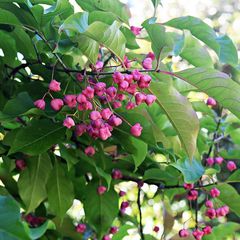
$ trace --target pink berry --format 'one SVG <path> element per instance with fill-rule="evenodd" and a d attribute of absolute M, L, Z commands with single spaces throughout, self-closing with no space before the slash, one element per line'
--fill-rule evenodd
<path fill-rule="evenodd" d="M 114 115 L 112 115 L 109 120 L 108 123 L 112 126 L 116 127 L 122 124 L 122 122 L 121 118 L 117 117 Z"/>
<path fill-rule="evenodd" d="M 76 107 L 77 102 L 76 97 L 76 95 L 70 94 L 69 95 L 65 95 L 64 98 L 64 102 L 67 106 L 68 105 L 69 108 L 73 108 Z"/>
<path fill-rule="evenodd" d="M 40 100 L 36 100 L 34 103 L 35 107 L 39 109 L 44 110 L 45 108 L 46 103 L 45 103 L 44 99 L 38 99 Z"/>
<path fill-rule="evenodd" d="M 76 79 L 80 82 L 82 82 L 84 78 L 84 77 L 81 73 L 77 73 L 76 75 Z"/>
<path fill-rule="evenodd" d="M 142 88 L 148 88 L 150 84 L 151 80 L 151 77 L 148 75 L 142 75 L 139 81 L 138 82 L 139 89 L 140 88 L 144 89 Z"/>
<path fill-rule="evenodd" d="M 121 209 L 125 209 L 129 207 L 129 202 L 127 201 L 123 201 L 121 204 L 121 208 L 120 206 Z"/>
<path fill-rule="evenodd" d="M 113 108 L 116 109 L 121 107 L 122 105 L 122 103 L 117 101 L 113 102 Z"/>
<path fill-rule="evenodd" d="M 126 108 L 128 110 L 134 109 L 136 106 L 136 104 L 130 101 L 130 102 L 127 103 Z"/>
<path fill-rule="evenodd" d="M 108 235 L 104 235 L 102 239 L 103 240 L 111 240 L 111 237 Z"/>
<path fill-rule="evenodd" d="M 141 72 L 140 72 L 137 70 L 133 70 L 131 74 L 132 74 L 134 82 L 135 81 L 139 81 L 142 75 Z"/>
<path fill-rule="evenodd" d="M 112 134 L 111 133 L 108 127 L 104 127 L 100 129 L 99 132 L 99 137 L 103 140 L 105 141 L 106 140 L 110 137 L 111 137 Z"/>
<path fill-rule="evenodd" d="M 156 100 L 157 99 L 155 95 L 154 95 L 148 94 L 150 95 L 146 95 L 146 98 L 145 103 L 149 106 L 153 104 Z"/>
<path fill-rule="evenodd" d="M 160 228 L 158 226 L 154 226 L 153 231 L 157 233 L 158 231 L 159 233 Z"/>
<path fill-rule="evenodd" d="M 207 226 L 202 229 L 204 233 L 204 235 L 207 235 L 212 233 L 212 227 L 211 226 Z"/>
<path fill-rule="evenodd" d="M 188 237 L 190 235 L 188 230 L 186 229 L 181 229 L 179 232 L 179 236 L 182 238 Z"/>
<path fill-rule="evenodd" d="M 105 64 L 101 61 L 97 61 L 97 64 L 96 62 L 95 67 L 96 71 L 101 71 L 104 65 Z"/>
<path fill-rule="evenodd" d="M 62 83 L 55 81 L 57 80 L 51 80 L 50 84 L 49 85 L 49 90 L 50 90 L 54 92 L 56 92 L 61 91 L 60 84 Z"/>
<path fill-rule="evenodd" d="M 135 96 L 135 101 L 137 105 L 139 105 L 144 102 L 145 102 L 146 98 L 146 95 L 143 93 L 137 93 Z"/>
<path fill-rule="evenodd" d="M 219 196 L 220 195 L 220 191 L 216 188 L 215 187 L 211 189 L 210 192 L 211 197 L 215 198 Z"/>
<path fill-rule="evenodd" d="M 143 68 L 148 70 L 151 69 L 152 69 L 152 59 L 148 57 L 149 58 L 145 58 L 142 63 Z"/>
<path fill-rule="evenodd" d="M 222 217 L 226 215 L 225 212 L 224 208 L 220 207 L 221 208 L 216 209 L 216 216 L 218 217 Z"/>
<path fill-rule="evenodd" d="M 121 179 L 123 176 L 121 170 L 117 169 L 114 169 L 112 172 L 112 178 L 115 179 Z"/>
<path fill-rule="evenodd" d="M 75 229 L 77 229 L 75 230 L 79 233 L 84 233 L 86 230 L 86 225 L 81 223 L 82 224 L 78 224 Z"/>
<path fill-rule="evenodd" d="M 230 161 L 228 161 L 227 165 L 227 169 L 232 172 L 233 171 L 237 169 L 237 167 L 235 163 L 236 162 Z"/>
<path fill-rule="evenodd" d="M 149 52 L 146 57 L 149 58 L 153 59 L 152 60 L 153 62 L 155 58 L 155 54 L 153 52 Z"/>
<path fill-rule="evenodd" d="M 51 107 L 54 111 L 58 111 L 61 110 L 62 106 L 63 108 L 64 103 L 62 99 L 52 99 L 50 103 Z"/>
<path fill-rule="evenodd" d="M 189 191 L 187 197 L 188 200 L 192 201 L 197 199 L 198 197 L 198 191 L 193 189 Z"/>
<path fill-rule="evenodd" d="M 114 98 L 116 96 L 117 90 L 115 87 L 111 86 L 112 87 L 107 88 L 106 93 L 112 98 Z"/>
<path fill-rule="evenodd" d="M 95 147 L 89 146 L 85 149 L 84 153 L 85 151 L 85 154 L 89 156 L 93 156 L 95 153 L 95 149 L 93 148 Z"/>
<path fill-rule="evenodd" d="M 125 81 L 122 81 L 119 85 L 120 90 L 122 91 L 126 90 L 129 86 L 129 83 L 128 82 L 124 80 Z"/>
<path fill-rule="evenodd" d="M 120 189 L 119 196 L 122 197 L 126 195 L 126 192 L 121 190 Z"/>
<path fill-rule="evenodd" d="M 212 106 L 213 107 L 217 105 L 217 103 L 215 99 L 210 97 L 207 99 L 207 104 L 208 106 Z"/>
<path fill-rule="evenodd" d="M 206 159 L 206 164 L 209 166 L 213 166 L 214 164 L 214 159 L 211 157 L 210 157 Z"/>
<path fill-rule="evenodd" d="M 77 97 L 77 102 L 80 103 L 86 103 L 87 101 L 87 99 L 85 95 L 83 94 L 79 94 Z"/>
<path fill-rule="evenodd" d="M 192 233 L 195 239 L 197 240 L 201 240 L 204 235 L 204 232 L 198 229 L 195 229 Z"/>
<path fill-rule="evenodd" d="M 116 84 L 120 84 L 123 80 L 124 82 L 124 75 L 122 73 L 118 72 L 114 72 L 113 76 L 113 80 Z"/>
<path fill-rule="evenodd" d="M 212 208 L 210 208 L 206 210 L 205 215 L 211 219 L 215 218 L 216 216 L 216 210 Z"/>
<path fill-rule="evenodd" d="M 86 124 L 82 123 L 77 125 L 76 124 L 75 132 L 76 136 L 80 136 L 84 133 L 85 133 L 87 128 Z"/>
<path fill-rule="evenodd" d="M 118 231 L 118 227 L 114 226 L 112 228 L 111 226 L 109 233 L 114 234 L 116 234 Z"/>
<path fill-rule="evenodd" d="M 102 117 L 100 112 L 96 111 L 92 111 L 90 114 L 90 119 L 93 120 L 101 119 Z"/>
<path fill-rule="evenodd" d="M 207 200 L 205 203 L 205 206 L 208 208 L 213 208 L 213 206 L 214 206 L 212 201 L 211 200 Z"/>
<path fill-rule="evenodd" d="M 89 86 L 85 88 L 82 92 L 86 97 L 90 99 L 94 98 L 94 89 Z"/>
<path fill-rule="evenodd" d="M 220 157 L 217 157 L 214 159 L 215 163 L 221 165 L 224 160 L 224 158 L 223 158 L 219 156 Z"/>
<path fill-rule="evenodd" d="M 75 124 L 74 120 L 70 117 L 66 117 L 66 118 L 63 123 L 63 125 L 69 129 L 74 126 L 75 126 Z"/>
<path fill-rule="evenodd" d="M 184 185 L 184 189 L 193 189 L 194 188 L 194 184 L 192 183 L 184 183 L 183 187 Z"/>
<path fill-rule="evenodd" d="M 101 115 L 104 120 L 108 120 L 112 115 L 113 114 L 111 110 L 108 108 L 104 108 L 106 109 L 102 109 L 101 114 Z"/>
<path fill-rule="evenodd" d="M 131 26 L 130 28 L 134 35 L 136 35 L 136 36 L 140 34 L 142 29 L 142 28 L 134 26 Z"/>
<path fill-rule="evenodd" d="M 142 129 L 142 126 L 139 124 L 141 123 L 137 123 L 131 127 L 130 131 L 133 136 L 138 137 L 141 135 L 143 127 Z"/>
<path fill-rule="evenodd" d="M 26 166 L 26 162 L 22 159 L 17 159 L 16 158 L 15 163 L 17 169 L 22 171 L 23 170 L 25 169 L 27 165 Z"/>
<path fill-rule="evenodd" d="M 104 186 L 99 186 L 97 189 L 98 194 L 101 195 L 102 195 L 106 192 L 107 188 Z"/>
<path fill-rule="evenodd" d="M 126 68 L 130 68 L 131 66 L 131 61 L 126 57 L 128 56 L 124 56 L 124 65 Z"/>

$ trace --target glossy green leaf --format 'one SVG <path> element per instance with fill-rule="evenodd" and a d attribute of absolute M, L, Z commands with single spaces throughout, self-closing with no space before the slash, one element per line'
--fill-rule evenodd
<path fill-rule="evenodd" d="M 88 217 L 88 222 L 90 225 L 96 232 L 99 238 L 100 239 L 109 229 L 110 228 L 113 221 L 118 214 L 119 209 L 118 206 L 118 196 L 116 192 L 112 189 L 106 192 L 102 195 L 97 195 L 97 190 L 98 184 L 94 183 L 89 183 L 86 187 L 84 196 L 83 197 L 82 202 L 83 200 L 84 210 L 85 212 Z"/>
<path fill-rule="evenodd" d="M 22 92 L 18 94 L 16 98 L 9 100 L 4 107 L 3 112 L 3 113 L 8 115 L 12 117 L 16 117 L 26 112 L 30 109 L 34 107 L 33 101 L 27 92 Z"/>
<path fill-rule="evenodd" d="M 0 196 L 0 231 L 2 231 L 14 239 L 23 239 L 30 240 L 30 238 L 27 231 L 26 232 L 26 227 L 21 220 L 20 208 L 16 201 L 12 198 L 8 196 Z"/>
<path fill-rule="evenodd" d="M 27 212 L 31 212 L 37 208 L 42 201 L 46 198 L 47 198 L 46 185 L 49 175 L 50 172 L 52 167 L 50 157 L 46 154 L 42 154 L 40 155 L 29 159 L 27 166 L 25 170 L 21 172 L 20 177 L 18 181 L 19 193 L 22 199 L 26 206 Z"/>
<path fill-rule="evenodd" d="M 5 10 L 0 8 L 0 24 L 7 24 L 17 26 L 22 26 L 21 22 L 18 19 L 14 14 L 9 11 Z"/>
<path fill-rule="evenodd" d="M 141 165 L 141 164 L 144 160 L 147 154 L 147 149 L 148 147 L 146 143 L 139 139 L 131 136 L 119 130 L 115 135 L 117 139 L 117 140 L 121 145 L 125 151 L 129 153 L 132 157 L 134 161 L 136 171 L 137 167 Z"/>
<path fill-rule="evenodd" d="M 129 49 L 138 49 L 139 47 L 138 43 L 137 43 L 135 35 L 133 34 L 131 30 L 125 27 L 121 27 L 121 30 L 124 35 L 126 39 L 126 47 Z"/>
<path fill-rule="evenodd" d="M 30 231 L 30 235 L 32 240 L 38 239 L 44 235 L 47 230 L 54 230 L 56 229 L 55 224 L 50 220 L 45 221 L 41 226 L 35 228 L 31 228 Z"/>
<path fill-rule="evenodd" d="M 133 228 L 133 226 L 125 224 L 126 225 L 121 226 L 116 234 L 113 235 L 112 240 L 121 240 L 126 236 L 128 235 L 128 230 L 132 228 Z"/>
<path fill-rule="evenodd" d="M 238 57 L 236 48 L 233 43 L 229 37 L 225 36 L 218 37 L 214 30 L 211 27 L 201 20 L 195 17 L 189 16 L 184 16 L 186 17 L 181 17 L 173 19 L 165 23 L 165 25 L 176 28 L 184 30 L 189 30 L 194 36 L 202 41 L 211 48 L 217 53 L 221 62 L 230 64 L 235 65 L 238 63 Z"/>
<path fill-rule="evenodd" d="M 204 173 L 204 168 L 201 163 L 197 160 L 193 159 L 192 161 L 189 161 L 189 159 L 180 159 L 176 163 L 170 164 L 179 170 L 182 173 L 184 177 L 184 181 L 187 183 L 193 183 L 199 179 Z"/>
<path fill-rule="evenodd" d="M 205 47 L 201 45 L 199 41 L 193 37 L 192 36 L 192 35 L 187 32 L 185 32 L 185 36 L 183 49 L 181 51 L 180 56 L 191 64 L 197 67 L 206 67 L 213 68 L 213 63 L 210 55 Z"/>
<path fill-rule="evenodd" d="M 115 21 L 112 25 L 108 25 L 101 22 L 95 22 L 90 25 L 89 26 L 87 30 L 84 34 L 89 37 L 101 44 L 102 44 L 111 51 L 122 61 L 125 54 L 125 48 L 126 40 L 123 34 L 120 29 L 121 24 Z"/>
<path fill-rule="evenodd" d="M 50 174 L 47 184 L 47 191 L 49 206 L 51 212 L 62 219 L 72 204 L 74 199 L 74 193 L 72 181 L 70 179 L 67 175 L 65 170 L 63 166 L 56 160 L 53 168 Z"/>
<path fill-rule="evenodd" d="M 226 74 L 218 71 L 214 69 L 204 68 L 193 68 L 189 69 L 179 72 L 177 72 L 175 76 L 187 82 L 195 87 L 201 91 L 216 99 L 222 106 L 228 109 L 237 116 L 240 117 L 240 97 L 239 93 L 240 89 L 240 85 L 235 82 Z"/>
<path fill-rule="evenodd" d="M 231 175 L 227 180 L 228 183 L 235 182 L 240 182 L 240 169 L 237 170 L 231 174 Z"/>
<path fill-rule="evenodd" d="M 130 15 L 129 10 L 128 10 L 126 5 L 121 3 L 119 0 L 106 0 L 102 1 L 94 0 L 76 0 L 76 2 L 80 5 L 82 9 L 89 12 L 96 11 L 110 12 L 114 14 L 122 21 L 126 23 L 128 23 L 128 22 Z"/>
<path fill-rule="evenodd" d="M 173 41 L 171 37 L 166 31 L 165 27 L 159 24 L 155 23 L 151 23 L 152 19 L 149 20 L 146 20 L 142 25 L 146 30 L 148 34 L 151 41 L 152 47 L 157 59 L 158 59 L 160 55 L 163 56 L 167 53 L 171 51 L 173 47 Z"/>
<path fill-rule="evenodd" d="M 153 168 L 149 169 L 144 172 L 143 180 L 156 180 L 161 181 L 165 183 L 165 185 L 177 185 L 178 181 L 178 178 L 180 174 L 178 170 L 171 166 L 169 166 L 164 169 L 158 168 Z"/>
<path fill-rule="evenodd" d="M 64 138 L 65 134 L 65 127 L 62 126 L 62 124 L 53 123 L 52 121 L 45 119 L 41 120 L 35 120 L 31 122 L 31 124 L 26 127 L 22 128 L 18 131 L 14 140 L 11 146 L 9 153 L 10 154 L 17 152 L 22 152 L 27 153 L 31 155 L 36 155 L 44 152 L 49 149 L 52 145 L 59 143 Z"/>
<path fill-rule="evenodd" d="M 150 86 L 150 91 L 157 97 L 157 101 L 156 101 L 165 113 L 175 129 L 190 159 L 191 159 L 196 149 L 196 141 L 198 133 L 199 128 L 199 124 L 198 119 L 194 110 L 193 110 L 191 105 L 186 98 L 179 93 L 172 85 L 166 82 L 152 82 Z M 160 79 L 161 75 L 155 76 Z"/>

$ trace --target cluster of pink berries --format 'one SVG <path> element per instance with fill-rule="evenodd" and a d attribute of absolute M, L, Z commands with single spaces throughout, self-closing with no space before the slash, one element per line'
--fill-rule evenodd
<path fill-rule="evenodd" d="M 204 203 L 207 208 L 205 215 L 211 219 L 213 219 L 217 217 L 221 217 L 226 216 L 229 212 L 229 207 L 225 205 L 217 209 L 214 209 L 214 205 L 212 201 L 208 200 Z M 212 231 L 212 230 L 211 226 L 205 226 L 205 227 L 201 229 L 197 228 L 192 232 L 193 237 L 197 240 L 201 240 L 204 235 L 209 235 Z M 198 190 L 194 189 L 194 184 L 190 183 L 184 183 L 184 188 L 189 191 L 187 194 L 187 199 L 191 201 L 196 200 L 197 200 L 198 196 Z M 212 198 L 216 198 L 220 196 L 220 191 L 215 187 L 209 191 L 209 194 Z M 190 235 L 190 231 L 184 228 L 179 231 L 179 236 L 183 238 L 185 237 L 189 237 Z"/>
<path fill-rule="evenodd" d="M 207 200 L 205 203 L 205 205 L 207 209 L 205 213 L 205 215 L 211 219 L 217 218 L 218 217 L 222 217 L 226 216 L 229 212 L 229 207 L 225 205 L 219 208 L 215 209 L 214 210 L 214 205 L 212 201 L 211 200 Z M 216 188 L 212 188 L 209 193 L 212 198 L 215 198 L 220 196 L 220 191 Z"/>
<path fill-rule="evenodd" d="M 117 233 L 119 229 L 117 228 L 119 227 L 113 226 L 112 226 L 109 231 L 109 234 L 104 235 L 102 239 L 103 240 L 111 240 L 111 236 Z M 86 224 L 82 223 L 79 223 L 75 228 L 76 232 L 81 233 L 81 234 L 85 232 L 87 229 L 87 228 Z"/>
<path fill-rule="evenodd" d="M 47 219 L 43 217 L 39 217 L 34 215 L 30 213 L 31 214 L 24 215 L 26 214 L 22 214 L 22 218 L 32 227 L 37 227 L 43 224 L 46 220 Z"/>
<path fill-rule="evenodd" d="M 211 167 L 212 166 L 215 164 L 220 165 L 224 162 L 224 158 L 223 158 L 219 156 L 219 157 L 212 158 L 212 157 L 207 158 L 206 161 L 207 166 Z M 227 165 L 226 165 L 228 170 L 231 172 L 237 169 L 237 167 L 234 161 L 227 161 Z"/>
<path fill-rule="evenodd" d="M 49 89 L 42 99 L 38 99 L 34 103 L 37 108 L 44 110 L 46 106 L 45 98 L 48 94 L 52 97 L 50 104 L 51 108 L 55 111 L 60 111 L 64 105 L 68 106 L 70 109 L 74 109 L 78 111 L 89 111 L 89 117 L 85 122 L 76 124 L 74 118 L 76 118 L 75 114 L 68 114 L 64 121 L 63 125 L 69 129 L 75 126 L 75 132 L 77 136 L 80 136 L 86 132 L 94 139 L 99 138 L 102 140 L 107 140 L 112 134 L 113 128 L 121 125 L 124 120 L 131 128 L 130 132 L 133 136 L 138 137 L 141 135 L 142 127 L 139 122 L 132 125 L 112 110 L 122 107 L 124 102 L 126 110 L 130 110 L 143 103 L 147 104 L 148 106 L 152 104 L 156 101 L 156 96 L 144 93 L 144 89 L 148 88 L 151 82 L 151 77 L 147 74 L 142 74 L 139 70 L 134 70 L 129 74 L 123 74 L 117 71 L 112 75 L 112 81 L 108 88 L 106 82 L 99 82 L 91 78 L 87 79 L 86 81 L 88 85 L 83 89 L 81 93 L 77 95 L 73 94 L 66 94 L 63 99 L 53 97 L 51 92 L 60 92 L 61 90 L 60 81 L 52 80 L 49 85 Z M 142 64 L 145 69 L 152 69 L 152 62 L 155 58 L 154 53 L 150 52 L 147 55 Z M 99 61 L 91 68 L 99 73 L 103 68 L 103 62 Z M 126 56 L 124 59 L 124 64 L 127 68 L 131 67 L 131 63 Z M 78 81 L 82 82 L 84 79 L 83 75 L 79 73 L 76 77 Z M 133 97 L 135 101 L 131 101 Z M 98 105 L 100 101 L 101 106 Z M 102 107 L 105 105 L 109 107 Z"/>

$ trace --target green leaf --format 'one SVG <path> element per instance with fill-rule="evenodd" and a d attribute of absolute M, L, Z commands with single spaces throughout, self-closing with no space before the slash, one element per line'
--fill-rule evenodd
<path fill-rule="evenodd" d="M 9 100 L 4 107 L 3 112 L 3 113 L 8 115 L 14 118 L 26 112 L 30 109 L 34 107 L 33 101 L 27 92 L 22 92 L 18 94 L 16 98 Z"/>
<path fill-rule="evenodd" d="M 110 12 L 116 15 L 116 17 L 122 21 L 128 24 L 128 22 L 130 15 L 129 11 L 126 5 L 122 3 L 118 0 L 103 0 L 105 1 L 99 0 L 76 0 L 76 2 L 80 5 L 82 9 L 88 12 L 97 11 Z"/>
<path fill-rule="evenodd" d="M 143 180 L 156 180 L 164 182 L 167 185 L 176 185 L 178 182 L 178 178 L 180 174 L 174 167 L 170 166 L 167 167 L 163 169 L 159 168 L 153 168 L 149 169 L 144 172 Z"/>
<path fill-rule="evenodd" d="M 113 235 L 112 240 L 121 240 L 126 236 L 128 235 L 128 230 L 133 228 L 134 227 L 130 225 L 126 225 L 126 224 L 122 226 L 121 226 L 116 234 Z"/>
<path fill-rule="evenodd" d="M 102 44 L 111 51 L 122 61 L 125 54 L 125 48 L 126 40 L 123 34 L 120 30 L 120 28 L 121 24 L 116 21 L 114 21 L 112 25 L 108 25 L 104 23 L 100 22 L 95 22 L 90 25 L 89 26 L 87 30 L 84 34 L 92 39 L 96 41 L 100 44 Z"/>
<path fill-rule="evenodd" d="M 74 198 L 73 184 L 69 177 L 66 174 L 66 172 L 63 166 L 56 160 L 55 163 L 54 167 L 50 174 L 47 184 L 47 191 L 49 206 L 50 210 L 57 216 L 59 216 L 62 220 L 67 211 L 71 206 L 73 202 Z"/>
<path fill-rule="evenodd" d="M 228 109 L 238 117 L 240 117 L 240 94 L 239 96 L 240 89 L 240 85 L 235 82 L 226 74 L 218 71 L 214 69 L 204 68 L 192 68 L 176 73 L 175 76 L 187 82 L 203 92 L 214 98 L 224 107 Z"/>
<path fill-rule="evenodd" d="M 30 238 L 27 232 L 26 233 L 26 228 L 21 220 L 20 208 L 17 203 L 14 199 L 8 196 L 0 196 L 0 231 L 4 231 L 4 233 L 17 239 L 24 239 L 29 240 Z"/>
<path fill-rule="evenodd" d="M 74 14 L 67 18 L 61 26 L 60 25 L 59 32 L 60 32 L 64 30 L 67 34 L 70 37 L 74 35 L 74 33 L 81 33 L 85 32 L 88 27 L 88 13 L 86 12 L 79 12 L 75 14 Z"/>
<path fill-rule="evenodd" d="M 162 56 L 171 51 L 173 47 L 173 41 L 171 37 L 166 31 L 165 27 L 160 25 L 156 23 L 152 23 L 150 22 L 154 19 L 148 19 L 150 20 L 146 20 L 142 25 L 146 30 L 150 38 L 152 46 L 152 48 L 155 54 L 157 59 L 158 59 L 161 53 L 161 57 Z"/>
<path fill-rule="evenodd" d="M 227 180 L 228 183 L 233 182 L 240 182 L 240 169 L 237 170 L 233 173 L 231 175 Z"/>
<path fill-rule="evenodd" d="M 144 160 L 147 154 L 147 149 L 148 147 L 146 143 L 141 140 L 140 140 L 125 133 L 119 130 L 119 131 L 114 134 L 115 135 L 117 140 L 121 145 L 125 151 L 129 153 L 132 157 L 134 161 L 136 171 L 137 167 L 141 165 L 141 164 Z"/>
<path fill-rule="evenodd" d="M 47 230 L 54 230 L 56 229 L 55 225 L 51 220 L 47 220 L 46 222 L 39 227 L 35 228 L 30 228 L 30 233 L 31 239 L 36 240 L 34 239 L 38 239 L 44 235 Z"/>
<path fill-rule="evenodd" d="M 156 8 L 160 3 L 161 5 L 161 0 L 151 0 L 153 4 L 153 6 Z"/>
<path fill-rule="evenodd" d="M 48 154 L 45 153 L 38 156 L 29 159 L 28 163 L 27 164 L 27 168 L 23 171 L 21 172 L 20 177 L 18 182 L 19 192 L 21 198 L 25 204 L 26 206 L 27 212 L 31 212 L 38 207 L 43 200 L 47 197 L 46 188 L 46 184 L 52 167 L 50 158 L 49 158 Z"/>
<path fill-rule="evenodd" d="M 220 190 L 220 196 L 217 198 L 220 200 L 230 208 L 230 210 L 237 214 L 240 218 L 240 207 L 239 209 L 240 196 L 236 190 L 235 188 L 230 185 L 226 183 L 222 183 L 224 184 L 219 184 L 215 186 Z M 211 189 L 210 187 L 207 189 Z"/>
<path fill-rule="evenodd" d="M 165 113 L 175 129 L 190 159 L 191 159 L 196 149 L 196 141 L 198 133 L 199 128 L 199 124 L 197 116 L 191 105 L 186 98 L 179 93 L 172 85 L 167 82 L 152 82 L 149 89 L 157 98 L 157 103 L 162 109 Z M 161 78 L 161 74 L 155 76 L 159 79 Z"/>
<path fill-rule="evenodd" d="M 185 59 L 191 64 L 197 67 L 206 67 L 213 68 L 213 63 L 210 55 L 206 49 L 206 48 L 202 46 L 198 40 L 191 36 L 193 35 L 189 34 L 191 33 L 185 32 L 185 36 L 184 45 L 180 55 L 183 59 Z"/>
<path fill-rule="evenodd" d="M 122 26 L 121 29 L 121 30 L 124 35 L 126 39 L 126 47 L 129 49 L 139 49 L 139 46 L 136 40 L 136 37 L 135 36 L 130 29 L 127 28 Z"/>
<path fill-rule="evenodd" d="M 42 17 L 42 26 L 44 26 L 51 21 L 51 19 L 57 16 L 64 19 L 71 15 L 74 11 L 73 7 L 68 0 L 57 0 L 56 3 L 49 8 L 47 9 L 45 9 L 44 14 Z"/>
<path fill-rule="evenodd" d="M 65 135 L 65 127 L 62 126 L 62 124 L 54 123 L 52 121 L 45 119 L 41 120 L 35 120 L 31 122 L 31 124 L 24 128 L 22 128 L 18 131 L 14 140 L 12 144 L 8 154 L 11 154 L 17 152 L 23 152 L 32 155 L 36 155 L 44 152 L 50 148 L 51 146 L 60 142 L 61 142 Z"/>
<path fill-rule="evenodd" d="M 68 170 L 72 170 L 70 169 L 80 160 L 77 156 L 76 154 L 76 150 L 75 149 L 67 148 L 62 144 L 60 146 L 60 154 L 62 158 L 66 160 L 68 168 Z"/>
<path fill-rule="evenodd" d="M 116 192 L 112 189 L 106 192 L 102 195 L 97 195 L 97 189 L 98 185 L 99 184 L 90 182 L 86 187 L 83 197 L 82 201 L 84 206 L 84 210 L 89 224 L 95 230 L 98 235 L 99 239 L 108 231 L 111 226 L 113 221 L 118 214 L 119 209 L 118 206 L 118 196 Z"/>
<path fill-rule="evenodd" d="M 184 181 L 187 183 L 193 183 L 199 179 L 204 173 L 204 168 L 201 163 L 197 160 L 193 159 L 192 161 L 189 161 L 189 159 L 179 159 L 176 163 L 170 164 L 179 170 L 183 175 L 184 177 Z"/>
<path fill-rule="evenodd" d="M 194 36 L 202 41 L 217 53 L 221 62 L 236 65 L 238 64 L 238 57 L 236 48 L 231 40 L 226 36 L 224 36 L 218 37 L 215 32 L 211 27 L 201 20 L 195 17 L 189 16 L 184 16 L 186 17 L 181 17 L 173 19 L 165 23 L 164 24 L 171 27 L 177 28 L 183 30 L 189 30 L 192 34 Z"/>
<path fill-rule="evenodd" d="M 22 26 L 21 22 L 18 19 L 14 14 L 9 11 L 5 10 L 1 8 L 0 9 L 0 24 L 7 24 L 17 26 Z"/>

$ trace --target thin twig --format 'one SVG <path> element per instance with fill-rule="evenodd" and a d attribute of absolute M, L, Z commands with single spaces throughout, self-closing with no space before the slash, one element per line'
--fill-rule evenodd
<path fill-rule="evenodd" d="M 141 189 L 142 188 L 138 187 L 138 191 L 137 202 L 139 213 L 139 219 L 140 217 L 139 222 L 139 231 L 141 238 L 141 240 L 144 240 L 143 228 L 142 219 L 141 203 L 141 198 L 140 200 L 141 196 Z"/>

